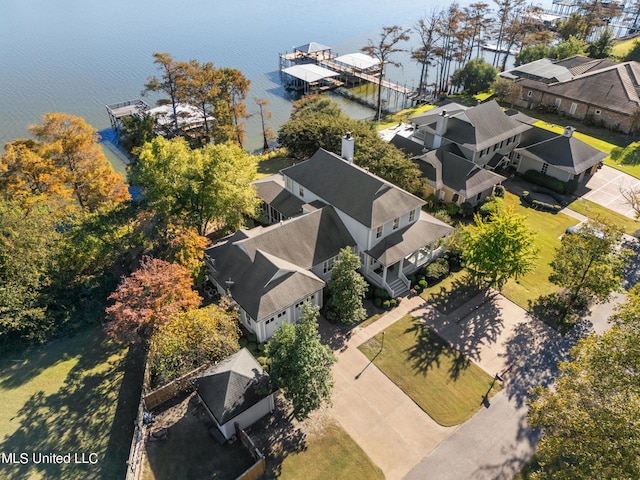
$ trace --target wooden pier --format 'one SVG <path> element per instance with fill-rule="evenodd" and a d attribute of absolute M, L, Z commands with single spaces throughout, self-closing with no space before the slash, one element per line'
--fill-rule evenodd
<path fill-rule="evenodd" d="M 329 47 L 312 42 L 304 46 L 295 48 L 293 52 L 280 54 L 280 71 L 286 88 L 301 91 L 306 94 L 320 92 L 344 86 L 355 86 L 369 83 L 377 85 L 381 83 L 386 90 L 388 100 L 392 91 L 397 100 L 400 95 L 403 104 L 417 99 L 418 95 L 417 91 L 387 80 L 381 79 L 382 69 L 376 59 L 359 53 L 339 56 L 331 52 Z M 325 76 L 321 78 L 313 77 L 311 81 L 306 81 L 303 71 L 297 71 L 294 67 L 307 65 L 308 63 L 325 69 Z"/>
<path fill-rule="evenodd" d="M 109 116 L 112 128 L 117 131 L 122 125 L 122 118 L 129 116 L 134 116 L 141 117 L 149 111 L 149 107 L 142 99 L 136 99 L 109 105 L 106 106 Z"/>

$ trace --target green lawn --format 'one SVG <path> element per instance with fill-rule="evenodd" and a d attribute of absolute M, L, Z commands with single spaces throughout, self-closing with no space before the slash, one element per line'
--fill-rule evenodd
<path fill-rule="evenodd" d="M 278 173 L 282 169 L 292 165 L 296 162 L 292 158 L 278 156 L 258 161 L 257 174 L 258 178 L 260 178 L 274 174 Z"/>
<path fill-rule="evenodd" d="M 281 473 L 279 478 L 286 480 L 352 479 L 356 480 L 385 479 L 384 474 L 371 460 L 366 454 L 337 423 L 332 422 L 325 426 L 322 432 L 316 434 L 307 441 L 306 447 L 303 451 L 287 455 L 281 465 Z"/>
<path fill-rule="evenodd" d="M 400 121 L 407 123 L 409 118 L 423 113 L 432 109 L 437 106 L 430 104 L 419 105 L 419 106 L 406 109 L 400 111 L 394 114 L 385 117 L 382 121 L 377 124 L 377 129 L 382 130 L 398 124 Z"/>
<path fill-rule="evenodd" d="M 640 227 L 640 223 L 637 221 L 600 205 L 585 199 L 578 199 L 567 207 L 592 219 L 601 219 L 611 224 L 618 226 L 623 229 L 626 234 L 633 235 Z"/>
<path fill-rule="evenodd" d="M 382 334 L 377 335 L 358 348 L 417 404 L 438 423 L 444 426 L 458 425 L 470 418 L 481 408 L 484 397 L 493 383 L 493 379 L 481 369 L 458 352 L 450 347 L 421 322 L 408 315 L 386 328 L 382 347 Z M 496 383 L 491 390 L 489 397 L 498 392 L 501 387 Z"/>
<path fill-rule="evenodd" d="M 511 279 L 505 285 L 502 292 L 506 297 L 523 308 L 529 309 L 529 302 L 535 301 L 538 297 L 558 291 L 558 287 L 549 282 L 548 277 L 552 270 L 549 264 L 553 259 L 556 249 L 560 244 L 560 237 L 565 231 L 567 227 L 577 224 L 578 220 L 561 213 L 554 214 L 531 209 L 520 204 L 520 199 L 507 191 L 504 201 L 505 207 L 512 207 L 515 212 L 524 216 L 526 224 L 535 234 L 535 244 L 539 250 L 539 256 L 536 267 L 533 271 L 517 280 Z"/>
<path fill-rule="evenodd" d="M 4 452 L 24 452 L 30 455 L 34 452 L 65 454 L 72 453 L 97 454 L 98 464 L 47 464 L 1 465 L 2 479 L 49 478 L 124 478 L 139 396 L 141 376 L 129 370 L 125 376 L 126 351 L 106 339 L 100 328 L 80 333 L 71 338 L 58 340 L 37 348 L 26 354 L 14 354 L 0 362 L 0 396 L 2 403 L 0 414 L 0 436 Z"/>
<path fill-rule="evenodd" d="M 627 55 L 627 54 L 633 47 L 633 45 L 637 38 L 634 38 L 626 40 L 620 42 L 616 42 L 612 50 L 612 55 L 617 58 L 622 58 Z"/>

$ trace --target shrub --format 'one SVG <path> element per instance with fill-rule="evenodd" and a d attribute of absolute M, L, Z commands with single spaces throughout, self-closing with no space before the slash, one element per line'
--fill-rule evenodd
<path fill-rule="evenodd" d="M 460 206 L 455 203 L 447 203 L 446 206 L 446 212 L 450 217 L 458 214 L 460 210 Z M 446 223 L 450 223 L 450 221 Z"/>
<path fill-rule="evenodd" d="M 447 208 L 447 210 L 439 210 L 433 214 L 434 217 L 441 221 L 450 225 L 452 224 L 451 214 L 449 213 Z"/>
<path fill-rule="evenodd" d="M 496 185 L 494 188 L 494 196 L 500 198 L 504 198 L 505 194 L 505 187 L 501 185 Z"/>
<path fill-rule="evenodd" d="M 396 299 L 393 299 L 389 300 L 390 309 L 391 308 L 395 308 L 393 307 L 397 306 L 398 302 Z"/>
<path fill-rule="evenodd" d="M 573 179 L 566 182 L 564 192 L 568 194 L 572 194 L 573 193 L 577 190 L 578 186 L 578 184 L 577 180 Z"/>
<path fill-rule="evenodd" d="M 380 298 L 381 300 L 385 300 L 390 298 L 390 296 L 387 290 L 383 288 L 376 288 L 375 291 L 375 296 L 376 298 Z"/>
<path fill-rule="evenodd" d="M 413 289 L 417 295 L 423 291 L 423 288 L 418 284 L 417 284 L 413 286 Z"/>
<path fill-rule="evenodd" d="M 427 288 L 428 284 L 426 280 L 424 279 L 423 279 L 418 282 L 418 285 L 423 289 Z"/>
<path fill-rule="evenodd" d="M 474 210 L 473 206 L 470 202 L 466 201 L 460 205 L 460 214 L 464 217 L 469 217 L 473 214 L 473 210 Z"/>
<path fill-rule="evenodd" d="M 368 284 L 368 287 L 365 293 L 365 298 L 370 299 L 371 299 L 374 297 L 374 293 L 375 289 L 371 284 Z"/>
<path fill-rule="evenodd" d="M 390 308 L 390 300 L 384 300 L 382 303 L 382 307 L 386 310 Z"/>
<path fill-rule="evenodd" d="M 523 191 L 521 198 L 524 202 L 530 205 L 532 201 L 532 199 L 529 192 L 527 191 Z"/>
<path fill-rule="evenodd" d="M 562 207 L 559 205 L 555 205 L 551 204 L 541 201 L 537 200 L 533 200 L 531 203 L 532 208 L 539 210 L 551 211 L 555 212 L 560 211 Z"/>
<path fill-rule="evenodd" d="M 239 344 L 241 348 L 245 348 L 247 346 L 248 342 L 247 338 L 243 337 L 242 336 L 239 340 Z"/>
<path fill-rule="evenodd" d="M 534 170 L 529 170 L 523 174 L 523 178 L 530 182 L 550 189 L 557 193 L 565 193 L 565 182 L 562 181 L 550 176 Z"/>
<path fill-rule="evenodd" d="M 426 276 L 431 280 L 435 281 L 439 280 L 449 274 L 449 265 L 444 258 L 438 258 L 433 262 L 429 264 L 426 268 Z"/>
<path fill-rule="evenodd" d="M 482 217 L 488 217 L 499 212 L 503 206 L 503 202 L 502 198 L 494 197 L 488 197 L 482 204 L 479 208 L 479 212 Z"/>
<path fill-rule="evenodd" d="M 411 274 L 413 275 L 408 275 L 407 278 L 410 282 L 412 286 L 416 284 L 417 283 L 417 279 L 415 275 Z"/>
<path fill-rule="evenodd" d="M 382 301 L 380 297 L 376 297 L 374 300 L 374 304 L 377 308 L 381 308 L 382 304 Z"/>

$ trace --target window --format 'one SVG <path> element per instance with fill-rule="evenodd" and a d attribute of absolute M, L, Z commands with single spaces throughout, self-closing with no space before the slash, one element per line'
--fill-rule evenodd
<path fill-rule="evenodd" d="M 459 194 L 455 193 L 452 198 L 452 202 L 455 203 L 457 203 L 460 197 Z"/>
<path fill-rule="evenodd" d="M 376 230 L 376 238 L 380 238 L 382 236 L 383 230 L 383 226 L 378 226 Z"/>
<path fill-rule="evenodd" d="M 300 197 L 304 197 L 304 187 L 301 185 L 299 185 L 299 195 Z"/>
<path fill-rule="evenodd" d="M 572 116 L 573 115 L 575 114 L 577 109 L 577 105 L 576 103 L 572 103 L 569 112 Z"/>
<path fill-rule="evenodd" d="M 481 192 L 477 194 L 476 198 L 476 202 L 480 201 L 482 197 L 482 192 Z"/>
<path fill-rule="evenodd" d="M 414 210 L 412 210 L 409 214 L 409 222 L 413 222 L 415 219 L 416 215 L 416 211 Z"/>
<path fill-rule="evenodd" d="M 398 229 L 400 221 L 400 218 L 398 217 L 393 220 L 393 230 L 394 230 Z"/>
<path fill-rule="evenodd" d="M 561 104 L 561 100 L 560 98 L 556 98 L 555 100 L 555 104 L 556 108 L 558 108 L 559 109 Z"/>
<path fill-rule="evenodd" d="M 527 93 L 527 97 L 531 97 L 532 96 L 532 92 L 530 89 Z"/>
<path fill-rule="evenodd" d="M 496 144 L 493 146 L 493 150 L 494 152 L 498 149 L 499 145 L 500 144 Z"/>
<path fill-rule="evenodd" d="M 293 187 L 292 184 L 292 179 L 289 177 L 285 177 L 285 187 L 289 190 L 291 191 Z"/>
<path fill-rule="evenodd" d="M 264 323 L 267 324 L 268 324 L 274 321 L 274 317 L 273 317 L 269 319 Z"/>
<path fill-rule="evenodd" d="M 280 313 L 276 316 L 279 318 L 280 318 L 286 314 L 286 311 L 284 311 Z"/>
<path fill-rule="evenodd" d="M 325 274 L 329 272 L 333 269 L 335 262 L 336 257 L 334 257 L 328 260 L 323 263 L 323 273 L 325 273 Z"/>
<path fill-rule="evenodd" d="M 544 162 L 541 169 L 541 173 L 546 174 L 548 169 L 549 164 L 545 162 L 545 164 Z"/>
<path fill-rule="evenodd" d="M 601 110 L 597 109 L 596 109 L 594 113 L 596 115 L 600 116 L 601 114 Z"/>

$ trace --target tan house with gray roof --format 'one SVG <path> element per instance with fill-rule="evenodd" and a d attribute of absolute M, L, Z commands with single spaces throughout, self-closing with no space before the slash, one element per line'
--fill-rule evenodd
<path fill-rule="evenodd" d="M 239 305 L 241 322 L 263 342 L 270 338 L 277 327 L 285 322 L 295 323 L 300 317 L 302 304 L 307 301 L 322 306 L 322 292 L 341 249 L 348 246 L 361 257 L 361 273 L 374 285 L 387 289 L 393 297 L 409 290 L 410 283 L 407 276 L 444 253 L 447 238 L 452 231 L 452 227 L 423 212 L 424 201 L 336 155 L 320 148 L 309 160 L 282 170 L 280 174 L 258 182 L 257 190 L 267 208 L 277 204 L 271 215 L 274 225 L 236 232 L 205 251 L 205 261 L 210 279 L 221 293 L 228 291 Z"/>
<path fill-rule="evenodd" d="M 588 118 L 609 128 L 631 134 L 634 116 L 640 107 L 640 63 L 633 61 L 619 63 L 604 59 L 593 59 L 582 56 L 575 56 L 561 60 L 541 59 L 501 73 L 501 77 L 515 81 L 522 86 L 522 97 L 514 103 L 522 107 L 533 108 L 543 105 L 555 106 L 562 114 L 582 120 Z"/>

